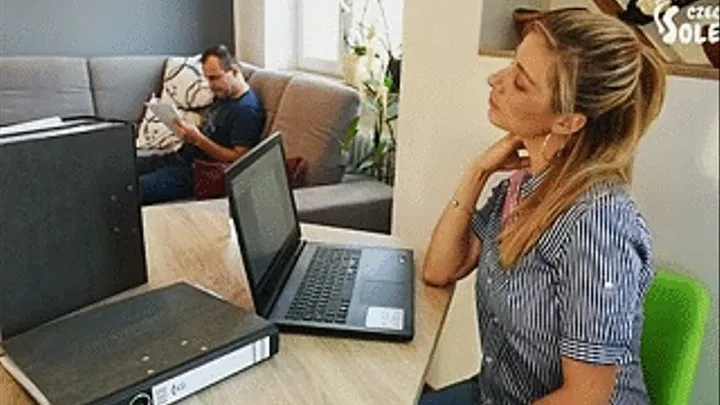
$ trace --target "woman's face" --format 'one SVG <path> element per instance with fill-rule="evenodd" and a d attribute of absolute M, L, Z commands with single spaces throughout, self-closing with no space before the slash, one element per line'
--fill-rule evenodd
<path fill-rule="evenodd" d="M 547 134 L 558 116 L 551 110 L 552 91 L 550 87 L 550 69 L 556 59 L 544 36 L 536 32 L 531 32 L 523 40 L 517 49 L 515 61 L 509 66 L 489 76 L 489 83 L 491 87 L 488 116 L 490 121 L 497 127 L 526 139 Z"/>

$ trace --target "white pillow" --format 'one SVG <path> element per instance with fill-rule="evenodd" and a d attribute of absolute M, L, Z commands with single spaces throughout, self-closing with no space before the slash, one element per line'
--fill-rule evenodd
<path fill-rule="evenodd" d="M 181 109 L 194 109 L 206 107 L 212 103 L 214 96 L 209 87 L 209 83 L 202 73 L 201 56 L 198 55 L 190 57 L 169 57 L 166 62 L 163 79 L 163 87 L 161 99 L 169 98 L 173 100 L 177 107 Z"/>
<path fill-rule="evenodd" d="M 176 151 L 182 146 L 183 142 L 173 131 L 168 128 L 147 108 L 145 114 L 139 126 L 136 141 L 136 148 L 144 150 L 153 150 L 158 154 L 164 154 Z M 201 127 L 203 118 L 200 113 L 184 110 L 179 108 L 178 110 L 185 121 L 192 125 Z M 169 103 L 173 100 L 163 100 Z"/>
<path fill-rule="evenodd" d="M 214 98 L 206 78 L 202 75 L 201 54 L 190 57 L 171 57 L 167 59 L 163 77 L 163 86 L 160 98 L 162 102 L 175 104 L 184 120 L 192 125 L 201 126 L 202 122 L 202 114 L 186 110 L 202 109 L 210 105 Z M 150 150 L 158 154 L 170 153 L 179 149 L 182 145 L 183 141 L 179 138 L 168 128 L 156 118 L 151 110 L 147 109 L 138 129 L 138 135 L 136 139 L 137 149 Z"/>

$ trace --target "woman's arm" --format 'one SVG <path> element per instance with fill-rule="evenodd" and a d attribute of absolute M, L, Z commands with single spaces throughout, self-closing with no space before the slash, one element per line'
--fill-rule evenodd
<path fill-rule="evenodd" d="M 557 390 L 535 402 L 531 405 L 562 405 L 571 404 L 608 405 L 615 385 L 615 378 L 617 369 L 617 365 L 606 365 L 592 364 L 574 360 L 568 357 L 562 357 L 563 385 Z"/>
<path fill-rule="evenodd" d="M 514 170 L 529 167 L 529 159 L 520 157 L 518 152 L 523 146 L 520 139 L 511 134 L 507 134 L 475 158 L 460 183 L 453 198 L 454 204 L 449 204 L 443 212 L 434 230 L 426 255 L 423 267 L 423 278 L 428 284 L 443 286 L 452 283 L 468 274 L 475 266 L 481 250 L 480 240 L 472 232 L 470 223 L 475 211 L 475 205 L 490 175 L 498 170 Z"/>
<path fill-rule="evenodd" d="M 481 250 L 481 242 L 472 232 L 470 225 L 476 202 L 486 183 L 489 176 L 483 170 L 471 169 L 465 175 L 454 196 L 457 206 L 447 205 L 434 229 L 423 266 L 423 278 L 426 283 L 438 286 L 444 286 L 452 283 L 470 273 L 475 266 Z"/>

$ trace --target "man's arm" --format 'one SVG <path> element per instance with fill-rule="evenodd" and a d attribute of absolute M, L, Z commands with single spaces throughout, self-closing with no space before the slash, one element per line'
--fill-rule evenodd
<path fill-rule="evenodd" d="M 175 131 L 186 141 L 197 146 L 200 149 L 218 161 L 229 162 L 233 162 L 239 158 L 250 149 L 247 147 L 237 145 L 232 148 L 223 147 L 215 142 L 205 135 L 196 127 L 188 124 L 180 120 L 175 120 Z"/>
<path fill-rule="evenodd" d="M 617 365 L 608 365 L 592 364 L 574 360 L 568 357 L 562 357 L 563 385 L 557 390 L 535 402 L 531 405 L 564 405 L 571 404 L 608 405 L 615 385 Z"/>
<path fill-rule="evenodd" d="M 214 142 L 209 138 L 201 134 L 203 137 L 198 139 L 195 145 L 209 155 L 219 161 L 229 162 L 233 162 L 246 153 L 250 149 L 247 147 L 237 145 L 232 148 L 226 148 Z"/>

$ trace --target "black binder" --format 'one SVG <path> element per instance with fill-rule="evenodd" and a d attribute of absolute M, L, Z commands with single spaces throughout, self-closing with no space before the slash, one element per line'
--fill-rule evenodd
<path fill-rule="evenodd" d="M 130 125 L 84 118 L 65 121 L 47 128 L 4 134 L 0 139 L 0 339 L 5 339 L 55 318 L 122 291 L 143 284 L 147 281 L 141 216 L 136 179 L 134 141 Z"/>
<path fill-rule="evenodd" d="M 278 331 L 274 325 L 251 312 L 239 308 L 209 293 L 184 283 L 177 283 L 170 286 L 140 294 L 120 301 L 103 305 L 62 318 L 16 336 L 4 342 L 5 356 L 0 357 L 0 362 L 28 391 L 40 404 L 61 405 L 164 405 L 173 403 L 255 364 L 271 358 L 278 350 Z"/>

